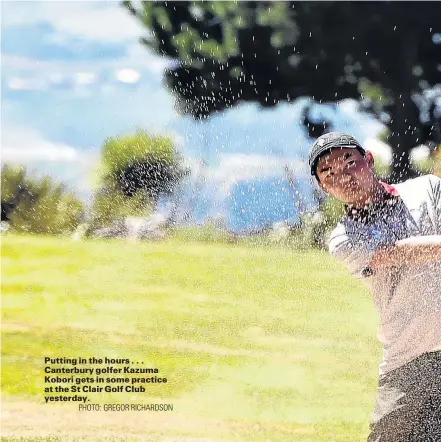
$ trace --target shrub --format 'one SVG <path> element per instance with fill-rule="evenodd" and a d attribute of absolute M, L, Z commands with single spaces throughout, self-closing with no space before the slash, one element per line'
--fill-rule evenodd
<path fill-rule="evenodd" d="M 128 216 L 145 216 L 153 210 L 161 196 L 172 194 L 180 179 L 188 172 L 181 167 L 181 158 L 175 149 L 173 141 L 171 137 L 151 135 L 144 131 L 139 131 L 132 135 L 111 137 L 105 141 L 102 148 L 98 174 L 99 188 L 93 198 L 91 223 L 93 227 L 100 227 L 108 225 L 117 219 Z"/>
<path fill-rule="evenodd" d="M 73 232 L 84 218 L 84 205 L 73 193 L 68 191 L 63 183 L 56 183 L 49 175 L 42 178 L 28 177 L 25 167 L 14 167 L 6 164 L 2 167 L 1 188 L 2 221 L 7 221 L 12 231 L 42 234 L 60 234 Z"/>

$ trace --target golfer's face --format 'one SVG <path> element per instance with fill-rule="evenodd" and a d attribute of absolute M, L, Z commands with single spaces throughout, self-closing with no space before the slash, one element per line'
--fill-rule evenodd
<path fill-rule="evenodd" d="M 345 148 L 341 148 L 324 155 L 319 159 L 317 166 L 317 173 L 321 187 L 327 192 L 338 199 L 346 203 L 352 203 L 366 198 L 372 190 L 373 184 L 373 164 L 372 157 L 369 153 L 365 158 L 357 149 Z"/>

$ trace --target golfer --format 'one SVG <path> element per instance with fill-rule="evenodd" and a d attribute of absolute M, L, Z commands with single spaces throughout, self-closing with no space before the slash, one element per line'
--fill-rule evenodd
<path fill-rule="evenodd" d="M 368 442 L 408 442 L 412 441 L 441 442 L 441 179 L 433 175 L 421 176 L 392 186 L 378 180 L 374 174 L 374 158 L 352 136 L 337 132 L 331 132 L 318 138 L 310 150 L 309 159 L 312 174 L 324 191 L 345 203 L 345 214 L 331 234 L 329 245 L 330 253 L 345 264 L 354 276 L 363 280 L 370 288 L 380 321 L 378 336 L 383 348 L 383 356 L 379 368 L 379 384 Z"/>

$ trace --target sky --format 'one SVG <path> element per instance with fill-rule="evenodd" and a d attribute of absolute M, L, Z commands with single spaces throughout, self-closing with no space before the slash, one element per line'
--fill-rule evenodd
<path fill-rule="evenodd" d="M 101 146 L 107 137 L 134 132 L 138 128 L 154 133 L 171 133 L 186 160 L 196 171 L 203 160 L 209 165 L 205 172 L 208 181 L 228 194 L 232 183 L 244 180 L 264 179 L 282 171 L 288 162 L 300 174 L 307 174 L 305 160 L 310 141 L 297 121 L 304 101 L 280 105 L 273 109 L 260 109 L 254 104 L 241 105 L 203 123 L 195 123 L 190 117 L 179 115 L 174 106 L 174 98 L 163 84 L 163 69 L 173 62 L 156 55 L 140 44 L 139 39 L 148 32 L 118 2 L 90 1 L 1 1 L 2 44 L 1 93 L 1 146 L 2 163 L 25 165 L 37 174 L 47 174 L 67 182 L 84 200 L 90 196 L 95 184 L 95 172 Z M 374 139 L 383 127 L 369 117 L 357 113 L 354 101 L 346 100 L 339 104 L 335 117 L 336 129 L 351 132 L 362 142 L 368 142 L 374 151 L 379 145 Z"/>

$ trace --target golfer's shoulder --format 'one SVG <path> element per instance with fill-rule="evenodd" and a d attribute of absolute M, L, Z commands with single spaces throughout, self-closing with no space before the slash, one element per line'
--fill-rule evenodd
<path fill-rule="evenodd" d="M 394 184 L 394 188 L 397 190 L 400 195 L 407 193 L 417 196 L 424 196 L 424 191 L 433 191 L 434 187 L 441 186 L 441 179 L 433 174 L 427 174 L 425 175 L 410 179 L 400 183 Z"/>

